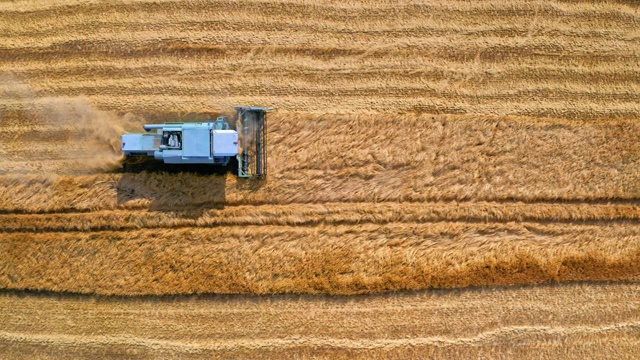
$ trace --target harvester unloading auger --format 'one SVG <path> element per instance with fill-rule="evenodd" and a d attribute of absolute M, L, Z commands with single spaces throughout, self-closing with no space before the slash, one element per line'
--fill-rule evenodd
<path fill-rule="evenodd" d="M 168 164 L 208 164 L 216 166 L 229 166 L 233 159 L 237 159 L 239 177 L 248 178 L 265 178 L 267 173 L 267 112 L 273 109 L 266 108 L 241 106 L 236 108 L 236 114 L 230 123 L 223 115 L 214 120 L 192 123 L 181 123 L 147 124 L 143 126 L 149 134 L 137 134 L 129 133 L 122 135 L 122 150 L 126 156 L 145 156 L 154 158 Z"/>

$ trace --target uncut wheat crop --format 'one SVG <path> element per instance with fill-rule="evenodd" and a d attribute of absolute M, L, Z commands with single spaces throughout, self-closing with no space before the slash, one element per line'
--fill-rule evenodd
<path fill-rule="evenodd" d="M 64 1 L 0 2 L 0 290 L 0 303 L 32 309 L 57 305 L 116 323 L 109 306 L 94 313 L 75 303 L 85 296 L 106 296 L 118 309 L 147 309 L 154 296 L 176 295 L 202 312 L 210 311 L 198 294 L 242 294 L 247 297 L 213 298 L 223 311 L 239 314 L 256 302 L 260 316 L 269 316 L 269 301 L 251 296 L 280 294 L 276 313 L 342 306 L 339 299 L 361 299 L 341 310 L 351 319 L 371 308 L 382 309 L 374 339 L 358 332 L 347 342 L 339 330 L 310 326 L 306 341 L 290 338 L 300 324 L 282 314 L 287 331 L 261 342 L 191 343 L 179 334 L 168 343 L 145 340 L 142 329 L 132 340 L 117 332 L 89 337 L 35 333 L 31 327 L 0 326 L 0 349 L 67 349 L 77 342 L 90 346 L 77 356 L 90 356 L 108 351 L 127 356 L 136 348 L 161 357 L 213 352 L 219 356 L 376 357 L 481 357 L 480 349 L 501 349 L 504 338 L 521 337 L 535 346 L 555 341 L 580 347 L 572 356 L 587 355 L 607 339 L 618 344 L 619 355 L 633 358 L 638 336 L 637 295 L 640 272 L 640 10 L 633 1 L 307 1 Z M 137 172 L 123 167 L 119 136 L 125 132 L 142 132 L 142 124 L 199 120 L 232 114 L 235 105 L 256 105 L 276 108 L 268 117 L 268 178 L 263 181 L 239 179 L 235 175 L 163 171 L 160 166 Z M 391 333 L 380 330 L 396 317 L 411 323 L 443 302 L 467 315 L 456 320 L 460 327 L 485 304 L 489 320 L 494 303 L 526 304 L 546 310 L 544 299 L 556 299 L 552 320 L 521 321 L 527 315 L 475 325 L 467 330 L 428 333 L 407 327 Z M 615 310 L 591 309 L 588 301 L 574 294 L 591 291 L 598 301 L 610 302 L 618 312 L 581 328 L 567 320 Z M 67 294 L 18 299 L 25 290 Z M 543 357 L 563 356 L 562 348 L 544 347 Z M 159 308 L 170 313 L 175 304 L 160 296 Z M 343 321 L 342 317 L 317 313 L 325 321 Z M 444 293 L 396 293 L 433 289 Z M 396 341 L 396 337 L 415 336 L 416 341 Z M 478 344 L 473 353 L 465 349 L 464 344 Z M 413 309 L 394 312 L 398 303 Z M 335 300 L 309 294 L 337 295 Z M 480 305 L 465 305 L 460 296 Z M 502 288 L 537 284 L 544 287 Z"/>

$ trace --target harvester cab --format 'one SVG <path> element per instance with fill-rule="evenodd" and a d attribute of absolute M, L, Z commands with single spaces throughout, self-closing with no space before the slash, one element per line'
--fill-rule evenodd
<path fill-rule="evenodd" d="M 267 173 L 267 112 L 273 109 L 268 108 L 243 106 L 235 108 L 237 113 L 230 122 L 223 115 L 214 120 L 194 123 L 183 123 L 147 124 L 143 126 L 148 133 L 139 134 L 129 133 L 122 135 L 122 150 L 127 157 L 140 156 L 152 157 L 167 164 L 209 164 L 213 166 L 228 166 L 233 163 L 237 162 L 238 170 L 238 176 L 244 178 L 265 178 Z"/>

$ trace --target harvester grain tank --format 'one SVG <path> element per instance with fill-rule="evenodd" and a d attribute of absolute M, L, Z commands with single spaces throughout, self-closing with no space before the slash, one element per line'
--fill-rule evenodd
<path fill-rule="evenodd" d="M 258 107 L 241 106 L 236 108 L 236 114 L 230 122 L 222 116 L 210 121 L 191 123 L 180 122 L 159 124 L 147 124 L 143 126 L 148 133 L 137 134 L 129 133 L 122 135 L 122 149 L 126 157 L 137 156 L 151 157 L 168 164 L 208 164 L 214 166 L 227 166 L 237 160 L 239 177 L 248 178 L 265 178 L 267 173 L 267 112 L 273 109 Z"/>

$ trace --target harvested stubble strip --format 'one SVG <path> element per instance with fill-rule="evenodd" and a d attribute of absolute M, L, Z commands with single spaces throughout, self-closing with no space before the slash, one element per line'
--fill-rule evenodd
<path fill-rule="evenodd" d="M 68 4 L 63 10 L 55 5 L 38 5 L 35 12 L 24 11 L 26 4 L 0 4 L 0 33 L 5 34 L 0 53 L 0 71 L 28 78 L 39 91 L 70 96 L 88 92 L 101 107 L 127 111 L 190 111 L 245 102 L 270 104 L 281 109 L 321 112 L 385 112 L 415 111 L 514 114 L 572 117 L 578 119 L 604 117 L 638 118 L 637 81 L 633 78 L 638 62 L 636 37 L 637 9 L 630 3 L 569 3 L 488 1 L 478 2 L 431 2 L 427 5 L 369 2 L 342 2 L 339 6 L 289 2 L 261 2 L 259 14 L 253 2 L 200 2 L 185 4 L 107 3 Z M 596 70 L 606 68 L 604 81 Z M 214 24 L 206 22 L 223 14 Z M 3 96 L 3 103 L 11 105 L 11 100 Z M 95 31 L 95 21 L 101 24 L 100 31 Z"/>
<path fill-rule="evenodd" d="M 368 223 L 383 224 L 449 221 L 472 222 L 515 222 L 519 221 L 553 223 L 604 223 L 611 222 L 640 223 L 640 206 L 623 204 L 547 203 L 440 202 L 434 203 L 388 203 L 351 203 L 295 204 L 251 206 L 229 206 L 222 209 L 208 209 L 161 211 L 133 210 L 105 210 L 93 212 L 40 214 L 0 214 L 0 232 L 52 232 L 122 230 L 146 228 L 164 228 L 269 225 L 290 226 L 330 224 L 363 224 Z"/>
<path fill-rule="evenodd" d="M 640 348 L 640 283 L 597 284 L 591 282 L 558 286 L 534 286 L 507 288 L 478 288 L 467 291 L 425 291 L 345 298 L 330 296 L 182 296 L 121 298 L 49 293 L 0 292 L 0 336 L 4 359 L 23 359 L 25 353 L 51 354 L 53 360 L 63 354 L 75 358 L 103 358 L 105 354 L 134 354 L 142 358 L 218 359 L 245 358 L 258 360 L 279 358 L 292 359 L 322 358 L 345 360 L 482 358 L 487 354 L 507 354 L 516 359 L 582 359 L 601 354 L 618 359 L 634 359 Z"/>
<path fill-rule="evenodd" d="M 347 294 L 439 287 L 446 288 L 479 285 L 498 285 L 580 280 L 640 280 L 640 228 L 633 224 L 588 225 L 523 223 L 501 223 L 487 224 L 446 222 L 425 224 L 355 225 L 322 225 L 310 227 L 260 226 L 93 232 L 79 233 L 4 234 L 0 239 L 0 287 L 12 289 L 34 289 L 124 295 L 194 293 L 281 293 L 285 292 Z"/>

